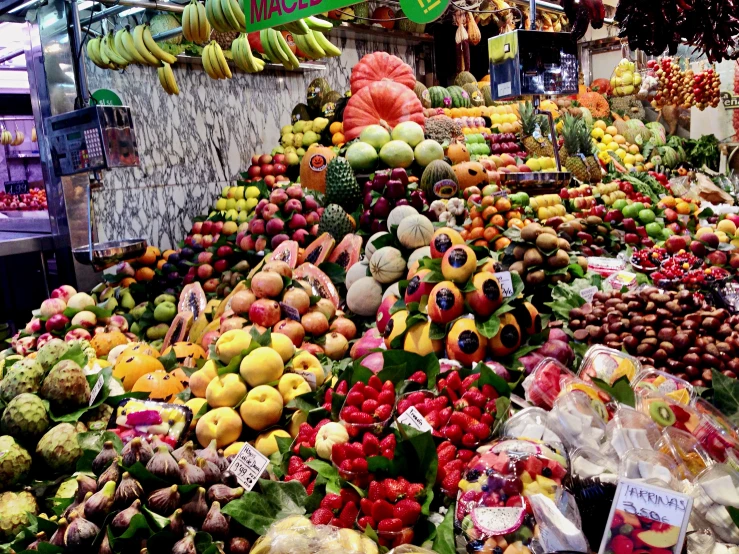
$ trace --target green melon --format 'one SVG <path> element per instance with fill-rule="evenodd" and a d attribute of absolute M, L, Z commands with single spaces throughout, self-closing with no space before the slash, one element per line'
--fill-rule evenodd
<path fill-rule="evenodd" d="M 354 12 L 356 18 L 369 18 L 369 7 L 367 2 L 362 2 L 353 6 Z M 358 19 L 356 23 L 365 24 L 369 24 L 365 19 Z"/>
<path fill-rule="evenodd" d="M 306 121 L 311 119 L 308 106 L 302 103 L 296 105 L 293 109 L 291 115 L 291 121 L 293 125 L 298 121 Z"/>
<path fill-rule="evenodd" d="M 491 86 L 488 84 L 482 86 L 480 90 L 483 96 L 485 106 L 492 106 L 494 102 L 492 95 Z"/>
<path fill-rule="evenodd" d="M 318 111 L 325 102 L 325 98 L 332 90 L 330 86 L 326 80 L 322 78 L 315 78 L 309 85 L 307 89 L 307 105 L 311 110 Z"/>
<path fill-rule="evenodd" d="M 476 84 L 468 83 L 462 86 L 463 90 L 467 92 L 469 96 L 471 105 L 475 107 L 484 106 L 485 102 L 483 95 Z"/>
<path fill-rule="evenodd" d="M 454 81 L 454 85 L 462 87 L 467 84 L 474 84 L 477 88 L 477 81 L 471 73 L 467 71 L 462 71 L 456 76 Z"/>
<path fill-rule="evenodd" d="M 458 189 L 458 180 L 456 174 L 449 163 L 441 160 L 434 160 L 424 169 L 420 183 L 421 188 L 425 193 L 429 199 L 436 198 L 450 198 L 456 196 Z"/>

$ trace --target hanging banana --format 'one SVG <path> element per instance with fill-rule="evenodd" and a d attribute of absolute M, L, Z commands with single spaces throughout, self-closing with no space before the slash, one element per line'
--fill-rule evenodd
<path fill-rule="evenodd" d="M 186 39 L 192 42 L 200 44 L 206 42 L 210 37 L 211 27 L 206 16 L 206 7 L 197 0 L 191 0 L 183 12 L 182 24 L 183 34 Z"/>
<path fill-rule="evenodd" d="M 234 61 L 239 68 L 249 73 L 261 72 L 265 66 L 265 62 L 262 60 L 253 56 L 246 34 L 242 33 L 232 42 L 231 51 Z"/>
<path fill-rule="evenodd" d="M 173 72 L 170 64 L 164 62 L 162 67 L 157 68 L 158 76 L 160 83 L 165 91 L 169 94 L 179 95 L 179 88 L 175 80 Z"/>

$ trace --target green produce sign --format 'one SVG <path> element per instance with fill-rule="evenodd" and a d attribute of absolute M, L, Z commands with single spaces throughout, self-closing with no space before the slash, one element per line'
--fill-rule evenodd
<path fill-rule="evenodd" d="M 439 18 L 445 11 L 449 4 L 450 0 L 400 0 L 400 5 L 405 16 L 411 21 L 417 23 L 429 23 Z"/>
<path fill-rule="evenodd" d="M 244 12 L 246 16 L 246 26 L 247 32 L 252 32 L 299 20 L 312 15 L 323 13 L 355 4 L 357 0 L 244 0 Z"/>
<path fill-rule="evenodd" d="M 107 89 L 98 89 L 92 93 L 92 100 L 95 105 L 108 106 L 122 106 L 123 104 L 121 99 L 117 93 L 111 90 Z"/>

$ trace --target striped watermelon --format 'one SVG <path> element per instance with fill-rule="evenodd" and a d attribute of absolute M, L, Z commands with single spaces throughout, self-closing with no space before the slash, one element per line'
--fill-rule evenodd
<path fill-rule="evenodd" d="M 446 88 L 452 100 L 452 108 L 467 108 L 471 106 L 470 98 L 468 93 L 465 90 L 458 86 L 452 86 Z"/>
<path fill-rule="evenodd" d="M 452 100 L 450 95 L 446 88 L 439 86 L 433 86 L 428 89 L 431 101 L 431 106 L 435 108 L 452 108 Z"/>

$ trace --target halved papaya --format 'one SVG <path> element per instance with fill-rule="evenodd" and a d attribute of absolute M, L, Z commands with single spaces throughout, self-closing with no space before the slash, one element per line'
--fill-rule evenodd
<path fill-rule="evenodd" d="M 302 257 L 297 261 L 301 264 L 307 262 L 312 264 L 319 265 L 327 259 L 335 245 L 335 241 L 333 237 L 327 233 L 323 233 L 312 242 L 309 246 L 305 248 Z"/>
<path fill-rule="evenodd" d="M 336 288 L 330 278 L 322 271 L 317 267 L 311 263 L 302 263 L 293 273 L 293 280 L 305 285 L 308 293 L 317 296 L 330 300 L 337 309 L 339 307 L 340 299 Z"/>
<path fill-rule="evenodd" d="M 362 238 L 356 234 L 347 234 L 341 241 L 337 247 L 333 249 L 328 259 L 329 262 L 335 263 L 340 266 L 346 271 L 353 265 L 359 261 L 362 244 Z"/>
<path fill-rule="evenodd" d="M 272 253 L 269 261 L 282 261 L 288 264 L 293 269 L 297 268 L 298 260 L 298 250 L 299 246 L 296 241 L 288 240 L 281 243 Z"/>

